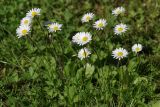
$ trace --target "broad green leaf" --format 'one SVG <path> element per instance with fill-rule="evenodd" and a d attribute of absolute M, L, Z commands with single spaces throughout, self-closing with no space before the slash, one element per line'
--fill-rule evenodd
<path fill-rule="evenodd" d="M 156 101 L 158 102 L 154 102 L 151 107 L 160 107 L 160 101 Z"/>
<path fill-rule="evenodd" d="M 95 67 L 87 63 L 86 65 L 86 69 L 85 74 L 86 78 L 87 78 L 91 77 L 95 69 Z"/>

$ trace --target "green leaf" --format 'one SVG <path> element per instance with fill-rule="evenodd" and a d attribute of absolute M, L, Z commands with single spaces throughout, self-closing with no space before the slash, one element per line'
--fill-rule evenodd
<path fill-rule="evenodd" d="M 130 60 L 128 66 L 128 71 L 130 72 L 135 70 L 137 65 L 137 62 L 133 61 L 135 60 Z"/>
<path fill-rule="evenodd" d="M 29 68 L 29 73 L 31 78 L 34 79 L 38 77 L 38 74 L 34 71 L 32 67 Z"/>
<path fill-rule="evenodd" d="M 87 63 L 86 67 L 86 71 L 85 74 L 86 78 L 87 78 L 91 77 L 95 69 L 95 67 Z"/>
<path fill-rule="evenodd" d="M 80 96 L 76 95 L 73 100 L 74 102 L 78 102 L 79 101 L 79 97 Z"/>
<path fill-rule="evenodd" d="M 148 83 L 148 82 L 147 78 L 143 77 L 139 77 L 135 79 L 133 83 L 134 84 L 144 83 L 142 84 L 147 83 Z"/>
<path fill-rule="evenodd" d="M 49 95 L 51 97 L 56 97 L 57 96 L 57 92 L 54 91 L 54 89 L 47 87 L 45 87 L 44 90 L 46 91 L 47 95 Z"/>
<path fill-rule="evenodd" d="M 97 60 L 97 56 L 98 55 L 95 54 L 91 55 L 91 59 L 93 63 L 94 62 Z"/>
<path fill-rule="evenodd" d="M 19 79 L 18 74 L 15 72 L 14 72 L 11 77 L 11 82 L 17 82 Z"/>
<path fill-rule="evenodd" d="M 72 100 L 75 94 L 76 89 L 75 88 L 74 86 L 70 86 L 68 92 L 70 100 Z"/>
<path fill-rule="evenodd" d="M 76 77 L 77 79 L 81 79 L 82 76 L 82 72 L 84 71 L 84 68 L 81 68 L 77 70 Z"/>
<path fill-rule="evenodd" d="M 154 102 L 151 107 L 160 107 L 160 101 L 156 101 L 158 102 Z"/>

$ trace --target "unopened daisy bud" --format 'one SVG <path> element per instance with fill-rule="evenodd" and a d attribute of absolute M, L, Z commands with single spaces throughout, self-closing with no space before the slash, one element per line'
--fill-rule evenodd
<path fill-rule="evenodd" d="M 89 55 L 92 53 L 86 48 L 82 48 L 78 53 L 78 57 L 82 60 L 83 59 L 89 57 Z"/>
<path fill-rule="evenodd" d="M 49 25 L 48 24 L 48 28 L 49 32 L 58 32 L 56 31 L 61 30 L 62 24 L 54 23 L 53 23 Z"/>
<path fill-rule="evenodd" d="M 125 8 L 121 7 L 116 7 L 118 8 L 115 8 L 112 12 L 113 15 L 117 16 L 124 13 L 125 12 Z"/>
<path fill-rule="evenodd" d="M 21 21 L 21 25 L 30 25 L 32 20 L 32 18 L 30 17 L 24 17 Z"/>
<path fill-rule="evenodd" d="M 113 50 L 112 53 L 113 58 L 121 60 L 122 58 L 127 57 L 128 53 L 126 49 L 120 48 Z"/>
<path fill-rule="evenodd" d="M 22 25 L 18 27 L 16 31 L 18 38 L 23 37 L 21 36 L 26 36 L 30 31 L 30 26 L 26 25 Z"/>
<path fill-rule="evenodd" d="M 72 40 L 75 44 L 76 43 L 80 45 L 84 45 L 91 41 L 92 39 L 92 37 L 90 33 L 88 32 L 81 32 L 77 33 L 74 37 L 73 35 Z"/>
<path fill-rule="evenodd" d="M 28 17 L 32 17 L 32 18 L 36 16 L 39 16 L 41 11 L 41 9 L 39 8 L 35 8 L 31 9 L 30 11 L 28 11 L 27 15 Z"/>
<path fill-rule="evenodd" d="M 128 28 L 126 24 L 121 24 L 123 23 L 116 25 L 114 29 L 114 33 L 117 35 L 120 35 L 126 32 Z"/>
<path fill-rule="evenodd" d="M 140 52 L 141 50 L 142 52 L 142 45 L 140 44 L 134 44 L 132 47 L 132 51 L 136 53 Z"/>
<path fill-rule="evenodd" d="M 104 19 L 100 19 L 96 21 L 93 25 L 93 27 L 97 29 L 98 30 L 103 30 L 104 28 L 107 24 L 106 20 Z"/>
<path fill-rule="evenodd" d="M 94 15 L 93 13 L 86 13 L 88 14 L 84 14 L 81 20 L 83 22 L 81 23 L 88 22 L 93 19 Z"/>

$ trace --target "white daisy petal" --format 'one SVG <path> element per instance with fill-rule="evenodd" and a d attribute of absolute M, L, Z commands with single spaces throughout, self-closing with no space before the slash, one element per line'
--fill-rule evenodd
<path fill-rule="evenodd" d="M 30 25 L 32 21 L 32 18 L 30 17 L 24 17 L 21 21 L 21 25 Z"/>
<path fill-rule="evenodd" d="M 126 24 L 121 24 L 123 23 L 116 25 L 114 29 L 114 33 L 117 35 L 121 35 L 121 34 L 126 32 L 128 28 Z"/>
<path fill-rule="evenodd" d="M 77 44 L 82 45 L 82 46 L 86 44 L 92 40 L 92 37 L 90 33 L 88 32 L 80 32 L 78 33 L 74 36 L 72 37 L 72 41 Z"/>
<path fill-rule="evenodd" d="M 128 53 L 126 49 L 120 48 L 113 50 L 112 53 L 113 58 L 121 60 L 122 58 L 127 57 Z"/>
<path fill-rule="evenodd" d="M 18 27 L 16 31 L 18 38 L 23 37 L 21 36 L 26 36 L 30 31 L 30 26 L 26 25 L 22 25 Z"/>
<path fill-rule="evenodd" d="M 136 53 L 137 53 L 143 50 L 141 49 L 143 48 L 141 44 L 134 44 L 132 47 L 132 51 Z"/>
<path fill-rule="evenodd" d="M 48 28 L 49 32 L 57 32 L 59 30 L 60 32 L 62 25 L 63 24 L 53 23 L 49 25 Z"/>
<path fill-rule="evenodd" d="M 89 55 L 92 53 L 86 48 L 82 48 L 78 53 L 78 57 L 82 60 L 83 59 L 89 57 Z"/>
<path fill-rule="evenodd" d="M 94 15 L 93 13 L 86 13 L 88 14 L 84 14 L 81 20 L 83 22 L 81 23 L 88 22 L 93 19 Z"/>
<path fill-rule="evenodd" d="M 125 12 L 125 8 L 121 7 L 116 7 L 118 8 L 115 8 L 112 12 L 113 15 L 117 16 L 124 13 Z"/>
<path fill-rule="evenodd" d="M 100 19 L 96 21 L 93 25 L 93 27 L 97 29 L 98 30 L 103 30 L 104 28 L 107 24 L 106 20 L 104 19 Z"/>
<path fill-rule="evenodd" d="M 28 10 L 27 17 L 32 17 L 32 18 L 36 16 L 39 16 L 41 11 L 41 9 L 39 8 L 35 8 L 31 9 L 29 12 Z"/>

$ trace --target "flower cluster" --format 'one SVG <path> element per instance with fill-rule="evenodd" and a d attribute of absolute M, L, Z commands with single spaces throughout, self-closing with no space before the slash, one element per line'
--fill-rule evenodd
<path fill-rule="evenodd" d="M 118 48 L 114 50 L 113 49 L 112 54 L 113 58 L 121 60 L 123 58 L 127 57 L 128 53 L 128 51 L 126 49 L 122 48 Z M 132 47 L 132 51 L 136 53 L 140 52 L 141 50 L 142 52 L 142 45 L 140 44 L 134 44 Z"/>
<path fill-rule="evenodd" d="M 92 36 L 90 32 L 79 32 L 75 34 L 72 38 L 72 42 L 77 44 L 81 46 L 83 46 L 90 42 L 92 40 Z M 106 20 L 104 19 L 101 19 L 97 20 L 95 23 L 94 21 L 93 28 L 96 28 L 98 30 L 103 30 L 107 24 Z M 81 60 L 88 57 L 91 53 L 86 47 L 84 47 L 78 52 L 78 56 Z M 93 20 L 93 19 L 95 15 L 92 13 L 87 13 L 83 15 L 81 19 L 82 23 L 88 22 L 92 20 Z"/>
<path fill-rule="evenodd" d="M 77 44 L 81 46 L 82 46 L 88 43 L 92 40 L 92 37 L 90 33 L 88 32 L 79 32 L 75 34 L 72 38 L 72 42 Z M 125 57 L 127 57 L 128 53 L 129 52 L 125 49 L 121 48 L 118 48 L 112 51 L 112 55 L 115 59 L 119 59 L 120 60 Z M 128 29 L 127 25 L 122 23 L 118 24 L 114 27 L 114 34 L 119 35 L 121 35 L 125 33 Z M 95 21 L 93 25 L 93 28 L 96 28 L 98 30 L 104 30 L 105 26 L 107 25 L 107 21 L 104 19 L 100 19 L 96 21 Z M 86 48 L 83 48 L 79 51 L 78 56 L 81 60 L 87 57 L 92 53 L 85 47 Z M 88 22 L 93 19 L 95 15 L 92 13 L 87 13 L 83 15 L 81 21 L 83 22 L 81 23 Z M 118 7 L 112 11 L 112 13 L 114 16 L 118 16 L 125 13 L 125 9 L 122 7 Z M 132 51 L 137 53 L 138 52 L 142 50 L 142 45 L 138 44 L 136 44 L 132 47 Z"/>
<path fill-rule="evenodd" d="M 75 34 L 72 38 L 72 42 L 77 44 L 81 46 L 82 46 L 88 43 L 92 40 L 92 37 L 90 33 L 88 32 L 79 32 Z M 88 57 L 91 53 L 89 50 L 89 48 L 88 50 L 85 46 L 85 48 L 83 48 L 78 52 L 78 56 L 81 60 Z"/>
<path fill-rule="evenodd" d="M 94 21 L 93 27 L 97 29 L 98 30 L 103 30 L 104 28 L 107 24 L 106 20 L 104 19 L 101 19 L 97 20 L 95 23 Z M 95 15 L 92 13 L 87 13 L 83 15 L 82 20 L 81 18 L 82 23 L 87 22 L 88 22 L 93 19 Z"/>
<path fill-rule="evenodd" d="M 127 57 L 128 53 L 129 52 L 125 49 L 121 48 L 118 48 L 114 50 L 113 49 L 112 54 L 113 58 L 120 60 L 125 57 Z M 128 28 L 126 24 L 121 23 L 117 25 L 114 27 L 114 34 L 119 35 L 120 35 L 124 34 L 127 30 Z M 112 12 L 112 13 L 114 16 L 118 16 L 125 13 L 125 8 L 121 7 L 119 7 L 115 8 Z M 132 51 L 136 53 L 140 52 L 142 49 L 142 45 L 140 44 L 134 44 L 132 47 Z"/>
<path fill-rule="evenodd" d="M 26 17 L 22 18 L 20 26 L 18 27 L 16 31 L 18 38 L 28 35 L 30 33 L 31 27 L 32 22 L 33 18 L 40 15 L 41 9 L 37 8 L 34 8 L 27 12 Z M 79 45 L 79 46 L 83 46 L 87 44 L 92 40 L 92 36 L 90 32 L 77 32 L 72 38 L 72 42 Z M 127 57 L 128 53 L 129 52 L 125 49 L 121 48 L 118 48 L 114 50 L 113 49 L 112 54 L 113 58 L 120 60 L 123 58 Z M 114 27 L 114 34 L 119 35 L 121 35 L 125 33 L 128 29 L 127 25 L 122 23 L 118 24 Z M 62 26 L 63 25 L 56 22 L 49 22 L 51 23 L 47 24 L 47 28 L 50 33 L 60 31 Z M 93 23 L 93 28 L 95 28 L 97 30 L 104 30 L 107 24 L 107 21 L 104 19 L 99 19 Z M 79 50 L 78 55 L 78 56 L 81 60 L 88 57 L 91 53 L 89 49 L 85 47 L 81 47 L 83 48 Z M 91 13 L 87 13 L 83 15 L 81 19 L 82 23 L 85 23 L 90 21 L 94 19 L 95 14 Z M 117 17 L 122 14 L 124 14 L 125 10 L 123 7 L 118 7 L 112 11 L 112 14 Z M 136 53 L 140 52 L 142 49 L 142 45 L 140 44 L 134 44 L 132 47 L 132 51 Z"/>
<path fill-rule="evenodd" d="M 22 19 L 20 25 L 17 29 L 16 32 L 19 39 L 20 37 L 28 35 L 30 33 L 32 20 L 33 18 L 40 15 L 40 13 L 41 9 L 37 8 L 33 8 L 32 10 L 28 11 L 25 17 L 23 18 Z"/>

